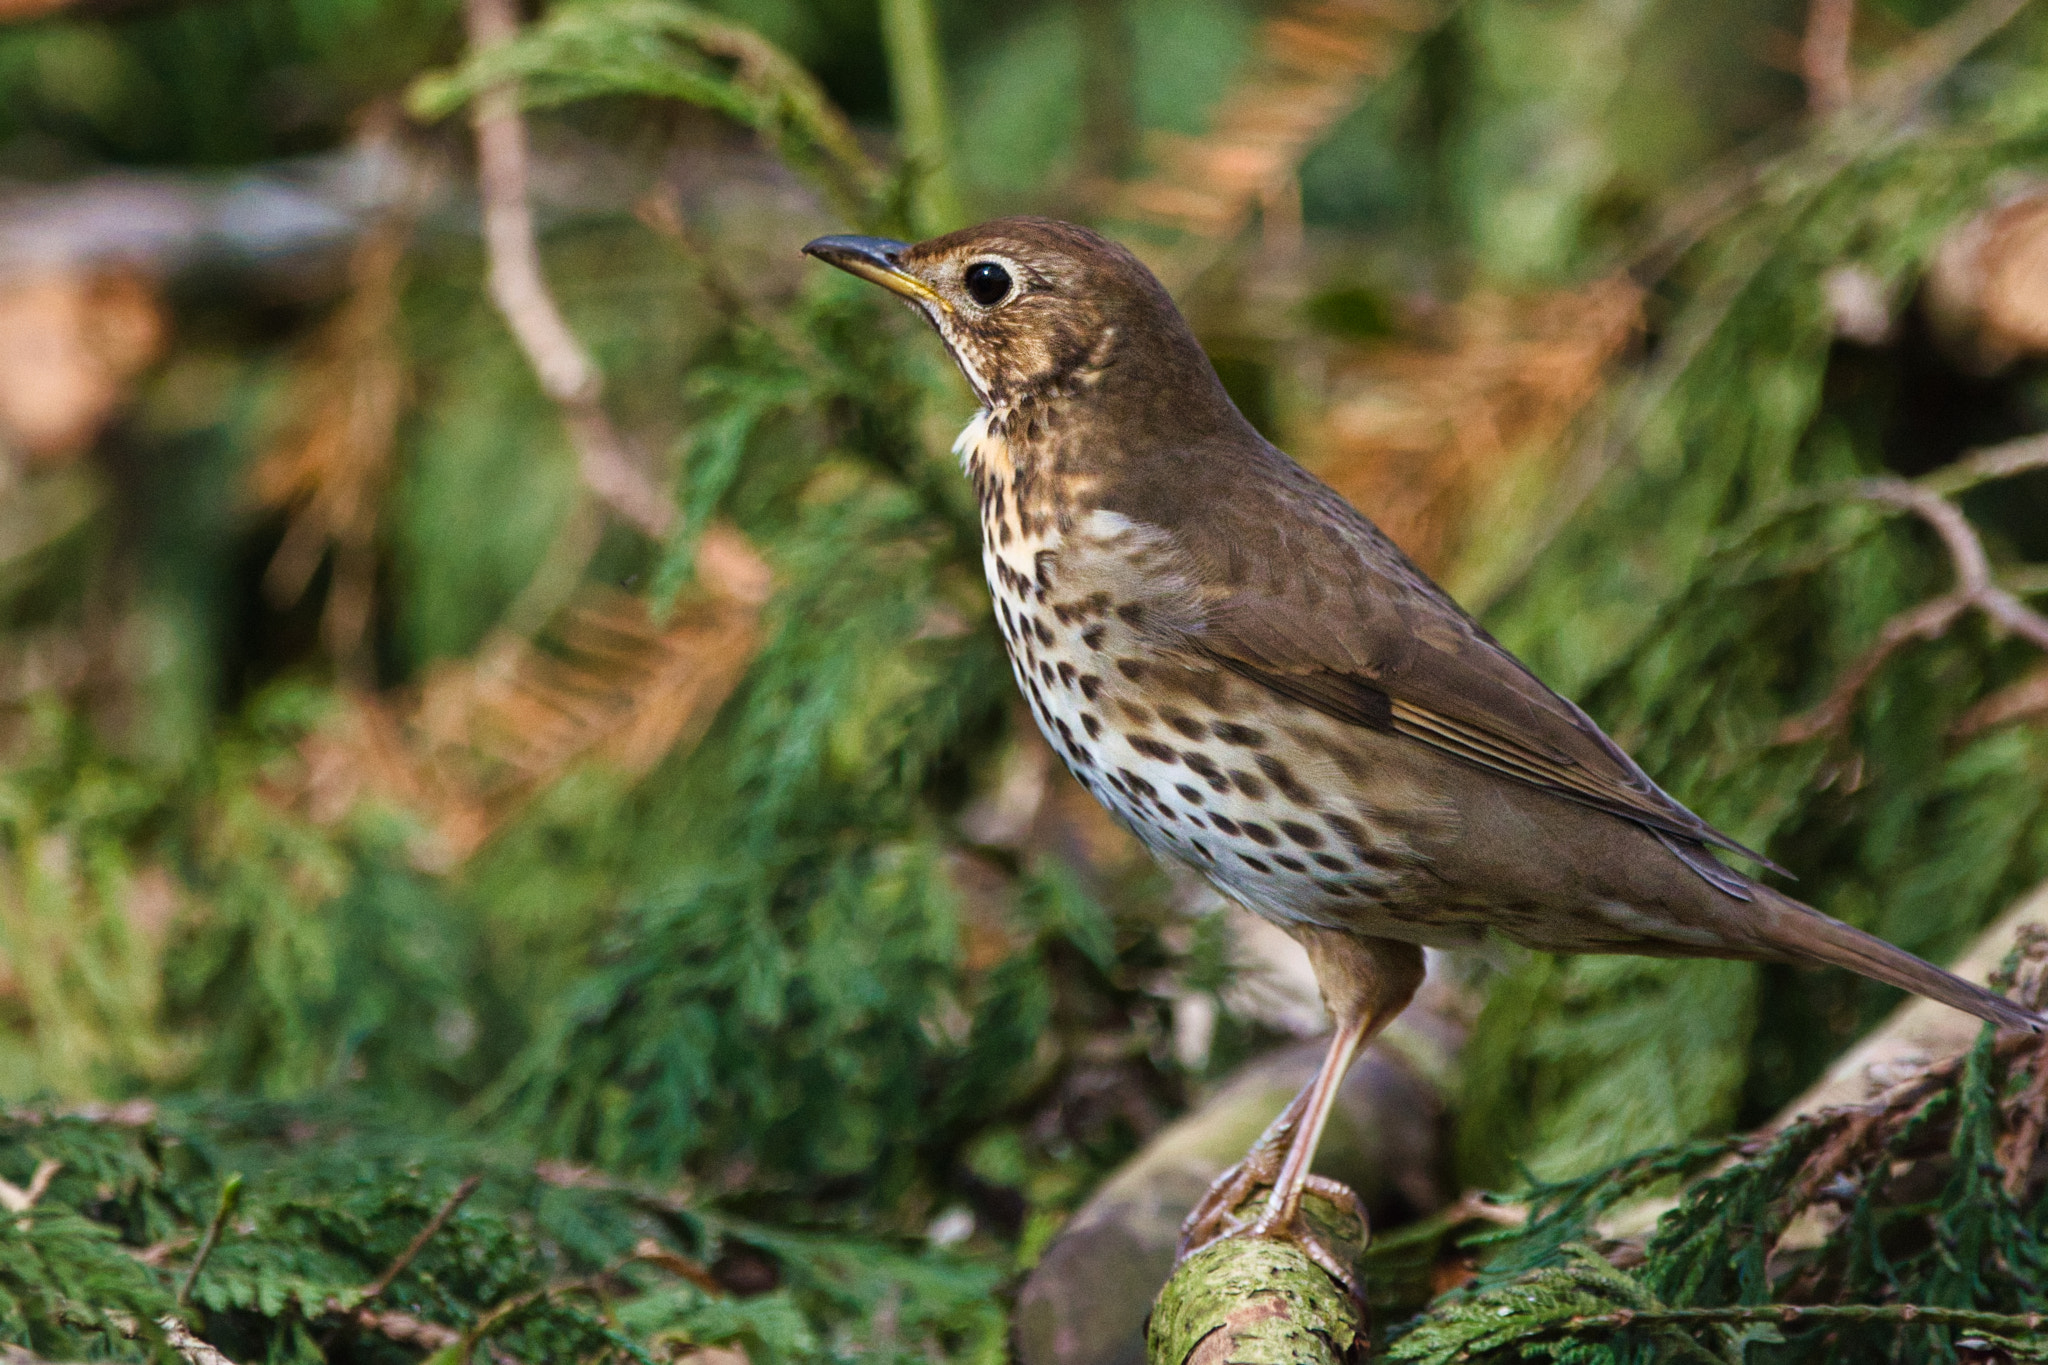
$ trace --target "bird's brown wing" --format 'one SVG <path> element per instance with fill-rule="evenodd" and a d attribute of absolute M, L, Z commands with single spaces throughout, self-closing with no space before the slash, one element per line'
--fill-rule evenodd
<path fill-rule="evenodd" d="M 1199 584 L 1200 609 L 1185 618 L 1181 646 L 1273 691 L 1345 722 L 1397 733 L 1469 763 L 1642 824 L 1716 885 L 1740 895 L 1743 882 L 1696 846 L 1713 843 L 1770 864 L 1712 828 L 1665 793 L 1576 706 L 1544 685 L 1340 496 L 1274 451 L 1277 462 L 1237 471 L 1231 498 L 1180 511 L 1163 529 L 1189 563 L 1183 581 Z"/>

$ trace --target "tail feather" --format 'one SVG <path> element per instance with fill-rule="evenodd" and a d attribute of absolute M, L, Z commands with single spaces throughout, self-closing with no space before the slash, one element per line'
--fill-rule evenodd
<path fill-rule="evenodd" d="M 2039 1033 L 2048 1030 L 2048 1020 L 1876 937 L 1766 887 L 1756 886 L 1752 890 L 1758 912 L 1753 919 L 1762 945 L 1770 954 L 1787 960 L 1837 965 L 1945 1004 L 2002 1027 Z"/>

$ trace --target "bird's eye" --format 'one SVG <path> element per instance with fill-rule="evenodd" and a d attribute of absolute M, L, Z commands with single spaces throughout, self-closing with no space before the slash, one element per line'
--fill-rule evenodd
<path fill-rule="evenodd" d="M 967 292 L 982 307 L 991 307 L 1001 302 L 1012 290 L 1012 280 L 1008 271 L 1000 264 L 990 261 L 981 261 L 970 265 L 965 272 L 964 281 Z"/>

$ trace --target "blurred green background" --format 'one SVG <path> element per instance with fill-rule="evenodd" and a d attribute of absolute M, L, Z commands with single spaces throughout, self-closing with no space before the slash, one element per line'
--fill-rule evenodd
<path fill-rule="evenodd" d="M 7 0 L 0 29 L 0 1099 L 40 1110 L 153 1098 L 180 1115 L 349 1114 L 329 1135 L 403 1134 L 451 1164 L 474 1143 L 664 1188 L 774 1238 L 850 1238 L 904 1259 L 858 1292 L 793 1294 L 786 1319 L 683 1331 L 778 1358 L 999 1351 L 1002 1295 L 1107 1171 L 1293 1025 L 1241 988 L 1254 963 L 1220 907 L 1157 870 L 1069 784 L 1019 718 L 982 586 L 971 498 L 946 452 L 971 400 L 916 320 L 795 252 L 822 231 L 923 235 L 1009 211 L 1088 220 L 1131 242 L 1174 288 L 1246 414 L 1380 521 L 1552 684 L 1583 702 L 1682 801 L 1799 874 L 1798 895 L 1929 957 L 1947 958 L 2048 869 L 2048 699 L 2040 652 L 1970 614 L 1887 657 L 1830 723 L 1798 727 L 1896 616 L 1949 586 L 1949 561 L 1923 525 L 1825 491 L 1848 477 L 1926 474 L 2048 421 L 2048 21 L 2022 3 L 1863 0 L 1846 51 L 1813 39 L 1829 0 L 1376 0 L 881 0 L 564 0 L 527 10 L 516 43 L 478 57 L 445 0 Z M 1455 1135 L 1434 1176 L 1445 1190 L 1581 1174 L 1643 1148 L 1761 1122 L 1897 1000 L 1846 973 L 1495 952 L 1440 963 L 1471 1039 L 1443 1089 Z M 531 196 L 547 285 L 599 370 L 627 472 L 663 511 L 637 521 L 602 494 L 488 293 L 469 112 L 475 92 L 512 77 L 527 97 Z M 2036 469 L 1961 498 L 2009 587 L 2048 595 L 2048 474 Z M 243 1305 L 242 1349 L 277 1359 L 341 1358 L 305 1326 L 319 1274 Z M 0 1275 L 0 1337 L 62 1346 L 58 1309 Z M 0 1168 L 22 1185 L 40 1158 L 24 1137 Z M 185 1192 L 171 1221 L 204 1222 L 211 1196 Z"/>

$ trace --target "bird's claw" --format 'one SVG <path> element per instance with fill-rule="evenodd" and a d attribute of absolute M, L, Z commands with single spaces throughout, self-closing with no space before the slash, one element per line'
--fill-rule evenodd
<path fill-rule="evenodd" d="M 1366 1305 L 1365 1293 L 1352 1265 L 1343 1260 L 1308 1220 L 1298 1194 L 1290 1209 L 1283 1207 L 1280 1192 L 1276 1190 L 1255 1218 L 1232 1221 L 1240 1226 L 1221 1235 L 1271 1238 L 1292 1243 L 1342 1286 L 1362 1309 Z M 1356 1218 L 1361 1229 L 1360 1248 L 1370 1239 L 1370 1219 L 1356 1192 L 1348 1186 L 1327 1177 L 1309 1175 L 1302 1189 L 1326 1199 L 1341 1213 Z"/>
<path fill-rule="evenodd" d="M 1364 1307 L 1364 1291 L 1354 1269 L 1341 1258 L 1309 1221 L 1302 1209 L 1301 1193 L 1313 1193 L 1332 1204 L 1339 1213 L 1356 1218 L 1362 1231 L 1361 1244 L 1370 1236 L 1370 1219 L 1357 1194 L 1347 1185 L 1326 1177 L 1311 1174 L 1290 1201 L 1276 1188 L 1249 1217 L 1236 1213 L 1261 1186 L 1272 1186 L 1281 1166 L 1284 1142 L 1277 1151 L 1263 1140 L 1247 1157 L 1220 1175 L 1183 1223 L 1176 1265 L 1216 1242 L 1233 1237 L 1260 1237 L 1289 1242 L 1298 1248 Z"/>

